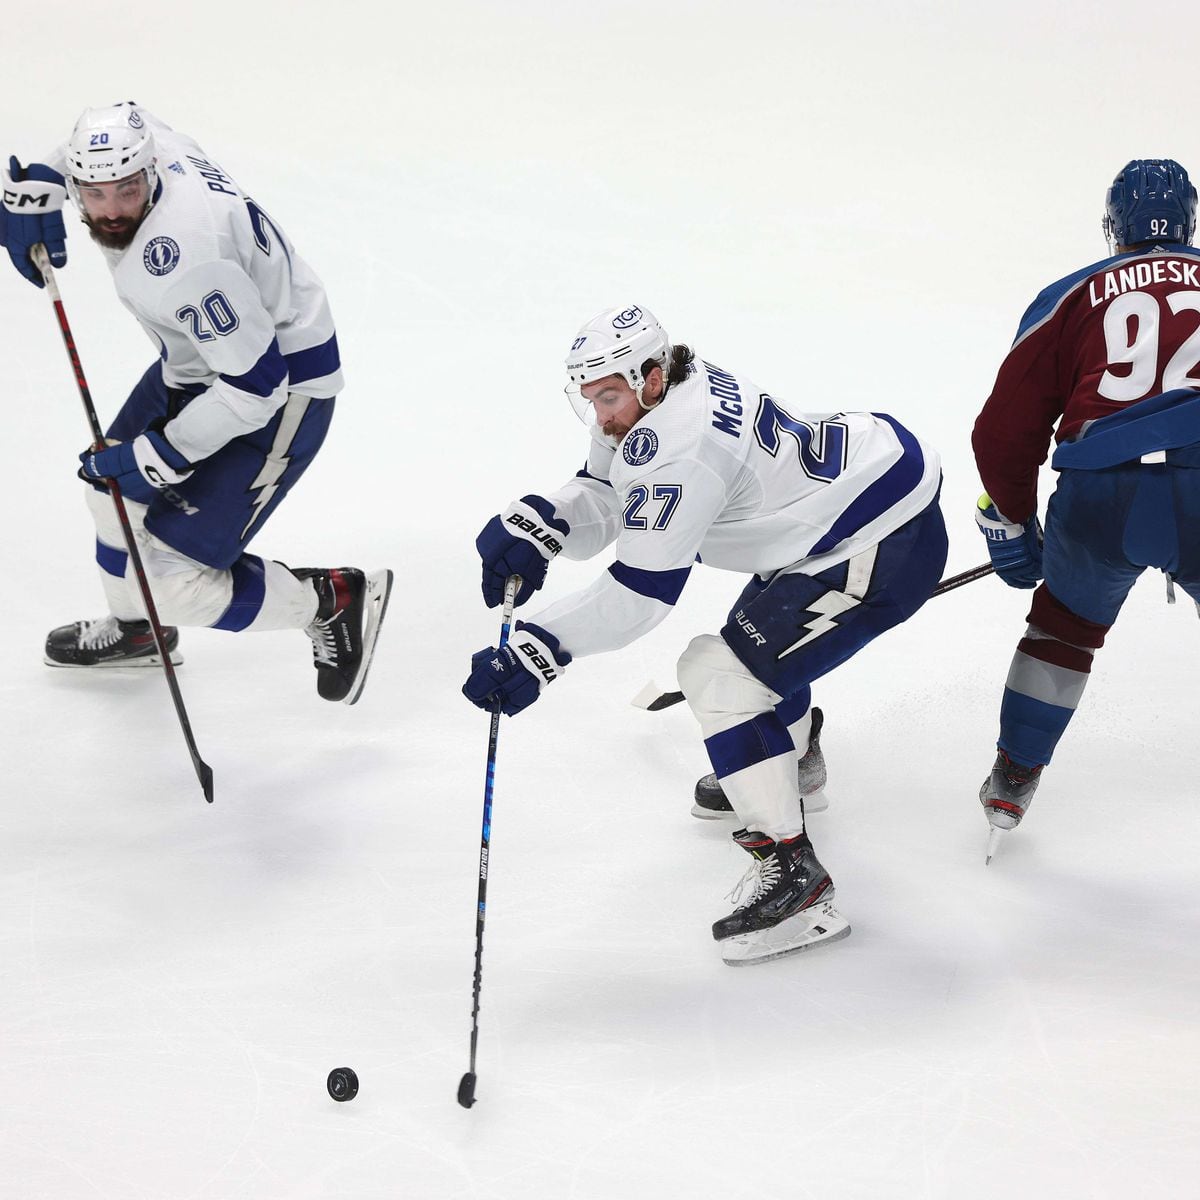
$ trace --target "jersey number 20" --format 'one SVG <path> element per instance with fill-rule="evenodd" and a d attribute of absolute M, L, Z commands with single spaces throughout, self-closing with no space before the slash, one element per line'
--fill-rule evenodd
<path fill-rule="evenodd" d="M 240 326 L 240 320 L 231 303 L 220 290 L 214 290 L 204 297 L 199 307 L 190 304 L 177 310 L 176 317 L 181 323 L 190 324 L 193 337 L 199 342 L 213 341 L 216 336 L 226 337 Z"/>

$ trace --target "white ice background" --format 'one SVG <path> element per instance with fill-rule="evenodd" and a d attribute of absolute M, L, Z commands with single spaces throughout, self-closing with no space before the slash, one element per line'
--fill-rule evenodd
<path fill-rule="evenodd" d="M 639 303 L 717 364 L 743 370 L 796 408 L 889 410 L 942 449 L 952 573 L 984 561 L 968 432 L 1025 306 L 1042 286 L 1105 253 L 1099 227 L 1105 185 L 1131 156 L 1174 156 L 1200 174 L 1192 63 L 1195 5 L 693 2 L 208 3 L 188 6 L 48 1 L 7 12 L 0 150 L 36 159 L 63 138 L 84 106 L 133 97 L 196 138 L 284 225 L 329 286 L 348 380 L 326 449 L 253 547 L 293 565 L 391 565 L 398 581 L 370 685 L 354 709 L 318 700 L 304 637 L 184 631 L 181 683 L 200 748 L 216 773 L 216 804 L 204 805 L 159 674 L 52 672 L 40 660 L 48 628 L 103 612 L 75 459 L 88 434 L 48 301 L 4 265 L 0 275 L 4 587 L 0 829 L 0 1196 L 65 1200 L 388 1197 L 718 1200 L 1197 1197 L 1200 1068 L 1195 680 L 1200 622 L 1187 599 L 1168 609 L 1160 575 L 1135 587 L 1027 821 L 985 870 L 986 823 L 974 794 L 992 758 L 1000 693 L 1029 599 L 990 578 L 941 598 L 819 685 L 833 805 L 810 828 L 855 931 L 847 941 L 753 970 L 724 967 L 708 931 L 744 865 L 727 832 L 688 815 L 704 749 L 685 707 L 648 715 L 627 702 L 648 678 L 673 687 L 673 661 L 692 635 L 718 628 L 741 580 L 698 568 L 671 620 L 624 653 L 577 662 L 531 711 L 501 726 L 475 1109 L 454 1103 L 468 1051 L 477 863 L 488 719 L 458 695 L 470 654 L 499 632 L 479 598 L 474 534 L 511 497 L 556 486 L 582 462 L 586 438 L 562 397 L 561 359 L 579 323 L 605 306 Z M 109 419 L 154 352 L 113 295 L 105 266 L 72 217 L 63 293 L 98 408 Z M 590 580 L 605 563 L 554 565 L 544 596 L 558 597 Z M 333 1104 L 324 1076 L 348 1064 L 363 1081 L 354 1103 Z"/>

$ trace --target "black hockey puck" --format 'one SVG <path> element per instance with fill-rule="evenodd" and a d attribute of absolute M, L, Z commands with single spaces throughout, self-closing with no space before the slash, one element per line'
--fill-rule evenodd
<path fill-rule="evenodd" d="M 334 1069 L 330 1072 L 327 1079 L 327 1089 L 331 1098 L 338 1102 L 346 1102 L 352 1100 L 357 1095 L 359 1088 L 359 1080 L 354 1070 L 347 1067 Z"/>

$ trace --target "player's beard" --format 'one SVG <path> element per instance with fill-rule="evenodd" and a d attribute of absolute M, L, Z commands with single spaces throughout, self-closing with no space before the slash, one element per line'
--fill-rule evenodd
<path fill-rule="evenodd" d="M 93 240 L 105 248 L 117 250 L 123 250 L 128 247 L 137 233 L 144 217 L 133 219 L 124 218 L 114 221 L 106 221 L 96 224 L 88 215 L 84 215 L 83 220 Z"/>

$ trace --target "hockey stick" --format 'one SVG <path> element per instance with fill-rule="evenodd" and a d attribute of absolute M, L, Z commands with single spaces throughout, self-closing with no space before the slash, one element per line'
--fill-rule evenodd
<path fill-rule="evenodd" d="M 108 480 L 107 484 L 122 530 L 130 560 L 133 565 L 156 645 L 192 762 L 207 802 L 213 803 L 213 772 L 200 756 L 191 728 L 144 567 L 120 490 L 115 480 Z M 31 249 L 31 257 L 41 273 L 56 314 L 59 326 L 91 430 L 94 450 L 103 450 L 106 443 L 94 406 L 46 249 L 40 242 Z"/>
<path fill-rule="evenodd" d="M 650 682 L 641 689 L 630 702 L 633 706 L 649 711 L 658 711 L 676 705 L 684 700 L 684 694 L 680 691 L 661 692 L 654 683 Z M 957 588 L 994 573 L 994 566 L 989 562 L 942 580 L 931 593 L 931 598 L 942 595 Z"/>
<path fill-rule="evenodd" d="M 469 1071 L 460 1080 L 457 1095 L 458 1104 L 469 1109 L 475 1103 L 476 1071 L 476 1057 L 482 974 L 483 934 L 485 921 L 492 804 L 496 757 L 501 709 L 498 700 L 491 716 L 484 795 L 477 904 L 475 962 Z M 521 576 L 513 575 L 506 580 L 499 645 L 502 650 L 508 642 L 516 595 L 521 585 Z"/>

